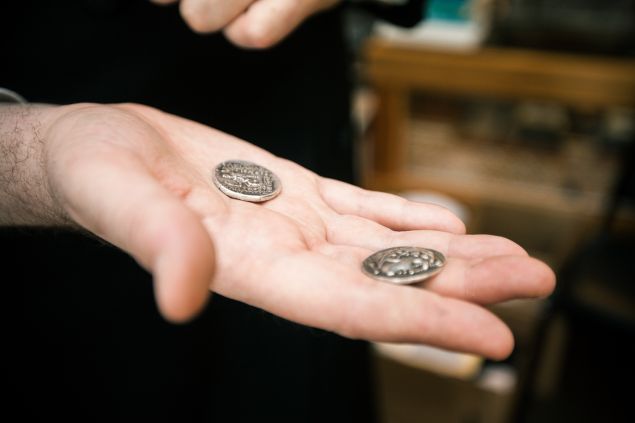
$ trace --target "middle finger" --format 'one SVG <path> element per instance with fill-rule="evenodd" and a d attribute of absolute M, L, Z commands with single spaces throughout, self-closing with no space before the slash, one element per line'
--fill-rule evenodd
<path fill-rule="evenodd" d="M 328 240 L 334 244 L 366 248 L 373 251 L 400 246 L 413 246 L 436 249 L 448 257 L 461 258 L 471 260 L 503 255 L 527 256 L 527 252 L 517 244 L 510 240 L 502 237 L 490 235 L 460 235 L 447 232 L 430 230 L 394 231 L 370 220 L 350 215 L 340 215 L 329 219 L 326 223 Z"/>

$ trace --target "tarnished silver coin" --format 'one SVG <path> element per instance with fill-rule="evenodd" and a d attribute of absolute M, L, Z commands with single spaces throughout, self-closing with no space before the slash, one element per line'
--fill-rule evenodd
<path fill-rule="evenodd" d="M 376 252 L 365 259 L 362 265 L 362 270 L 368 275 L 376 279 L 397 284 L 410 284 L 420 282 L 433 276 L 440 272 L 445 264 L 446 260 L 443 254 L 435 250 L 426 248 L 414 247 L 394 247 Z"/>
<path fill-rule="evenodd" d="M 251 162 L 240 160 L 231 160 L 220 163 L 216 168 L 214 174 L 214 183 L 223 193 L 232 198 L 245 201 L 254 202 L 263 202 L 271 199 L 277 196 L 281 190 L 281 183 L 278 177 L 272 172 L 264 167 Z"/>

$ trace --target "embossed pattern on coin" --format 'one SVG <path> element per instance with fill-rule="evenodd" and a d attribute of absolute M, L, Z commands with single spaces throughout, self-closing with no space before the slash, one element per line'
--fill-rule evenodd
<path fill-rule="evenodd" d="M 417 247 L 394 247 L 379 251 L 366 258 L 362 265 L 362 270 L 368 275 L 376 279 L 397 284 L 410 284 L 422 281 L 431 277 L 440 272 L 445 264 L 446 260 L 443 254 L 435 250 Z"/>
<path fill-rule="evenodd" d="M 231 160 L 220 163 L 216 168 L 214 174 L 214 183 L 223 193 L 232 198 L 245 201 L 254 202 L 263 202 L 271 199 L 277 196 L 281 190 L 281 184 L 279 178 L 271 171 L 259 165 L 247 161 L 239 160 Z"/>

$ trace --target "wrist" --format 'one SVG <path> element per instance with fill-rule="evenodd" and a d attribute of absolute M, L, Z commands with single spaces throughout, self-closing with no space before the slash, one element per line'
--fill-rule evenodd
<path fill-rule="evenodd" d="M 69 218 L 52 194 L 47 173 L 46 145 L 47 139 L 47 129 L 59 107 L 33 104 L 12 105 L 0 104 L 0 225 L 58 226 L 71 224 Z"/>

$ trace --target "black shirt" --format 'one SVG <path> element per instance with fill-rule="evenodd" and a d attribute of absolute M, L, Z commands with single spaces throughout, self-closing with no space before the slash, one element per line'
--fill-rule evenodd
<path fill-rule="evenodd" d="M 79 418 L 85 421 L 216 421 L 373 422 L 374 412 L 367 344 L 348 340 L 326 332 L 290 323 L 267 313 L 216 295 L 201 316 L 188 325 L 172 326 L 161 319 L 154 304 L 150 276 L 118 249 L 79 235 L 57 230 L 4 229 L 0 233 L 4 286 L 9 287 L 8 298 L 16 298 L 19 310 L 7 324 L 19 332 L 5 344 L 14 359 L 7 362 L 16 375 L 4 383 L 15 384 L 16 400 L 13 404 L 23 417 L 34 421 Z M 1 48 L 0 85 L 18 91 L 30 101 L 60 104 L 80 102 L 139 102 L 210 125 L 259 145 L 325 175 L 351 181 L 352 177 L 348 52 L 343 41 L 340 7 L 313 17 L 276 47 L 263 51 L 244 51 L 228 43 L 222 35 L 196 35 L 182 21 L 175 7 L 158 7 L 145 0 L 107 0 L 43 1 L 5 1 L 0 7 L 0 38 Z"/>

